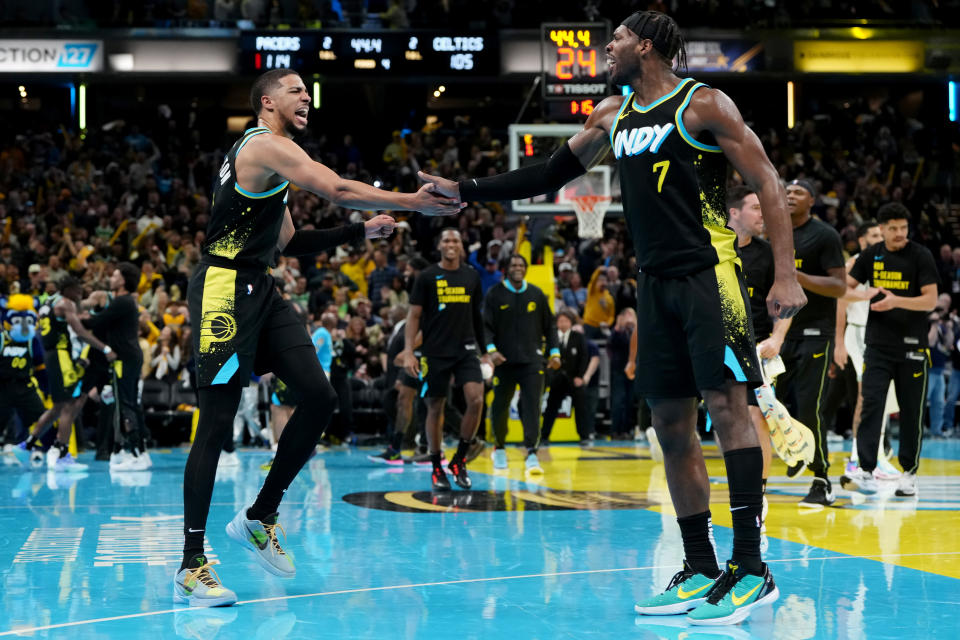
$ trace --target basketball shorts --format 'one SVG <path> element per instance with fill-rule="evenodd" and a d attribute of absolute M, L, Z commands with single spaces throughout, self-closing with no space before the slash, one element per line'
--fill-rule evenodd
<path fill-rule="evenodd" d="M 638 317 L 638 358 L 636 370 L 636 389 L 640 395 L 650 398 L 673 398 L 696 397 L 701 390 L 717 390 L 723 388 L 727 380 L 743 381 L 750 390 L 762 383 L 746 287 L 740 266 L 736 261 L 728 261 L 690 275 L 678 278 L 661 278 L 640 272 L 637 281 Z"/>
<path fill-rule="evenodd" d="M 275 382 L 271 396 L 271 401 L 273 405 L 280 406 L 294 406 L 298 404 L 297 394 L 292 390 L 281 380 L 275 377 Z"/>
<path fill-rule="evenodd" d="M 83 368 L 73 360 L 69 351 L 61 349 L 56 349 L 45 352 L 44 358 L 48 381 L 48 385 L 52 402 L 57 403 L 73 400 L 81 396 L 81 383 L 84 373 Z"/>
<path fill-rule="evenodd" d="M 452 378 L 456 387 L 471 382 L 483 383 L 479 359 L 475 353 L 468 353 L 458 357 L 448 358 L 420 356 L 420 380 L 422 385 L 420 391 L 420 397 L 446 397 L 450 388 Z"/>
<path fill-rule="evenodd" d="M 188 292 L 188 305 L 193 326 L 193 348 L 196 355 L 198 386 L 203 387 L 232 383 L 246 385 L 252 373 L 262 374 L 269 371 L 275 354 L 300 346 L 313 347 L 303 321 L 288 302 L 277 291 L 274 279 L 269 274 L 251 269 L 232 269 L 201 262 L 191 279 Z"/>

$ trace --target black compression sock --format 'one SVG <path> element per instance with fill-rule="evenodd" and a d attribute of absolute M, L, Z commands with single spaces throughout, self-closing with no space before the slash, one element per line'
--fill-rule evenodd
<path fill-rule="evenodd" d="M 712 579 L 718 577 L 721 572 L 717 564 L 716 555 L 711 528 L 710 511 L 706 511 L 699 514 L 676 518 L 680 527 L 686 561 L 694 571 L 701 573 Z"/>
<path fill-rule="evenodd" d="M 433 468 L 442 470 L 442 452 L 431 452 L 430 457 Z"/>
<path fill-rule="evenodd" d="M 203 552 L 204 530 L 193 530 L 185 526 L 184 531 L 185 540 L 184 545 L 183 557 L 180 570 L 190 567 L 193 568 L 199 565 L 191 561 L 198 556 L 203 557 Z"/>
<path fill-rule="evenodd" d="M 59 450 L 60 457 L 63 458 L 67 457 L 69 454 L 69 448 L 67 444 L 64 444 L 57 440 L 54 442 L 54 446 Z"/>
<path fill-rule="evenodd" d="M 761 482 L 762 482 L 762 494 L 764 494 L 765 496 L 767 484 L 767 479 L 765 478 L 763 478 Z"/>
<path fill-rule="evenodd" d="M 459 441 L 458 447 L 453 459 L 453 461 L 463 461 L 465 458 L 467 452 L 473 441 L 474 440 L 465 440 L 461 438 Z"/>
<path fill-rule="evenodd" d="M 758 575 L 762 574 L 762 567 L 760 550 L 761 528 L 760 518 L 762 507 L 763 486 L 762 479 L 762 451 L 760 447 L 752 447 L 726 452 L 724 456 L 727 473 L 730 497 L 730 505 L 734 535 L 732 559 L 738 562 L 747 572 Z"/>

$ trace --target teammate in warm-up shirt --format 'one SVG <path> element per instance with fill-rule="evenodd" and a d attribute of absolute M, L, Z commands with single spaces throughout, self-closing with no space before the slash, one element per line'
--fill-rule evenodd
<path fill-rule="evenodd" d="M 452 377 L 455 385 L 463 387 L 466 407 L 460 427 L 460 440 L 457 451 L 448 466 L 457 484 L 467 490 L 472 484 L 467 474 L 466 463 L 471 448 L 483 447 L 476 439 L 483 403 L 483 381 L 478 354 L 483 343 L 482 296 L 481 281 L 475 270 L 463 263 L 463 246 L 459 230 L 444 228 L 440 240 L 441 261 L 424 269 L 414 283 L 406 325 L 404 349 L 401 356 L 407 373 L 419 376 L 422 384 L 420 393 L 427 405 L 426 430 L 433 469 L 432 478 L 433 489 L 441 491 L 451 489 L 442 465 L 443 410 Z M 422 330 L 423 339 L 419 362 L 413 352 L 417 332 Z"/>
<path fill-rule="evenodd" d="M 886 397 L 890 382 L 894 383 L 900 407 L 899 463 L 903 469 L 895 495 L 905 497 L 917 494 L 917 477 L 922 442 L 927 376 L 930 360 L 928 341 L 928 313 L 936 307 L 939 278 L 934 259 L 929 249 L 908 239 L 910 212 L 900 203 L 890 203 L 880 208 L 877 218 L 881 225 L 883 241 L 861 252 L 847 279 L 850 288 L 854 289 L 860 284 L 867 284 L 871 301 L 866 330 L 866 345 L 862 386 L 863 406 L 857 441 L 860 469 L 844 478 L 843 488 L 868 493 L 876 493 L 875 469 Z"/>

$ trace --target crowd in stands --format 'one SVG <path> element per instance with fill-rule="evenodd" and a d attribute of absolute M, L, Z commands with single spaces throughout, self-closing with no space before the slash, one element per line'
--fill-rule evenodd
<path fill-rule="evenodd" d="M 88 289 L 103 288 L 115 262 L 131 259 L 143 269 L 138 289 L 144 377 L 189 384 L 191 364 L 191 322 L 185 301 L 188 278 L 197 264 L 210 209 L 209 188 L 231 139 L 211 150 L 186 144 L 188 134 L 161 123 L 156 130 L 140 130 L 136 125 L 90 130 L 84 139 L 65 130 L 25 131 L 0 143 L 0 294 L 29 293 L 41 301 L 55 290 L 56 282 L 68 273 L 80 277 Z M 912 239 L 931 247 L 938 261 L 945 292 L 952 294 L 955 312 L 960 299 L 960 223 L 948 206 L 947 176 L 956 180 L 956 152 L 925 124 L 902 116 L 892 103 L 863 103 L 824 118 L 802 122 L 792 131 L 759 131 L 764 145 L 784 179 L 807 177 L 818 187 L 816 214 L 837 228 L 851 251 L 856 245 L 855 228 L 887 200 L 901 201 L 913 212 Z M 354 385 L 373 385 L 386 367 L 385 344 L 407 301 L 414 276 L 435 258 L 436 238 L 443 225 L 456 225 L 462 233 L 469 262 L 480 272 L 485 292 L 501 280 L 521 221 L 502 203 L 474 203 L 453 220 L 404 214 L 392 238 L 324 253 L 309 261 L 281 257 L 273 273 L 284 294 L 297 304 L 312 332 L 325 311 L 336 315 L 333 375 L 351 379 Z M 625 311 L 634 308 L 636 263 L 623 220 L 608 219 L 602 241 L 580 241 L 573 217 L 547 230 L 554 253 L 557 304 L 572 308 L 583 321 L 587 338 L 608 342 L 614 367 L 622 369 L 623 353 L 635 320 Z M 383 188 L 414 189 L 417 169 L 452 177 L 481 176 L 506 169 L 505 132 L 479 127 L 394 134 L 378 157 L 365 157 L 347 134 L 336 144 L 321 136 L 309 135 L 302 144 L 315 157 L 343 175 L 373 183 L 373 175 L 385 176 Z M 288 204 L 297 227 L 325 228 L 364 218 L 364 213 L 341 209 L 306 191 L 291 191 Z M 613 398 L 625 416 L 623 399 Z"/>
<path fill-rule="evenodd" d="M 960 12 L 960 4 L 955 0 L 887 0 L 880 2 L 864 0 L 805 0 L 801 1 L 771 0 L 497 0 L 488 3 L 459 0 L 118 0 L 108 1 L 68 0 L 40 5 L 24 0 L 8 0 L 0 14 L 5 23 L 21 26 L 96 27 L 260 27 L 285 25 L 336 28 L 443 28 L 454 22 L 474 28 L 538 28 L 542 22 L 607 19 L 616 23 L 634 11 L 648 9 L 671 13 L 684 28 L 700 27 L 724 28 L 805 26 L 863 19 L 922 25 L 955 24 Z"/>

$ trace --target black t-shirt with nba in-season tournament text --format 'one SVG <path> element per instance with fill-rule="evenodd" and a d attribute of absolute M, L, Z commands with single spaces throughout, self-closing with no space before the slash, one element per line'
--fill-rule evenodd
<path fill-rule="evenodd" d="M 808 221 L 793 230 L 796 270 L 811 276 L 828 276 L 831 268 L 843 268 L 845 264 L 840 236 L 834 228 L 819 219 L 811 217 Z M 831 337 L 835 334 L 837 299 L 820 295 L 805 289 L 808 302 L 793 319 L 787 335 L 787 339 L 800 339 L 804 337 Z"/>
<path fill-rule="evenodd" d="M 900 251 L 889 251 L 884 242 L 877 243 L 861 252 L 850 271 L 850 276 L 859 282 L 875 287 L 886 289 L 896 296 L 915 297 L 921 295 L 923 286 L 940 282 L 933 255 L 926 247 L 911 241 Z M 870 310 L 867 322 L 865 341 L 867 345 L 878 348 L 915 350 L 927 347 L 928 312 L 907 310 L 898 308 L 887 311 Z M 884 294 L 879 294 L 873 301 L 881 300 Z"/>
<path fill-rule="evenodd" d="M 483 344 L 482 291 L 480 278 L 473 268 L 462 264 L 457 270 L 446 270 L 435 264 L 423 270 L 415 281 L 410 302 L 423 308 L 419 326 L 424 336 L 420 352 L 427 357 L 457 358 L 469 353 L 480 354 L 479 346 Z"/>

